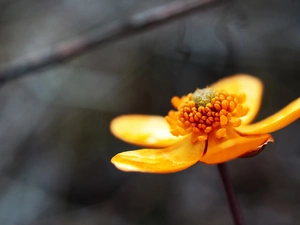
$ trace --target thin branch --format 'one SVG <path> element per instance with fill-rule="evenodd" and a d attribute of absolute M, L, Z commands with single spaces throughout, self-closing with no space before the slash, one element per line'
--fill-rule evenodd
<path fill-rule="evenodd" d="M 51 66 L 54 66 L 65 62 L 86 52 L 94 47 L 99 47 L 105 44 L 114 42 L 130 36 L 135 35 L 149 29 L 154 28 L 179 18 L 215 5 L 226 2 L 226 0 L 201 0 L 185 1 L 178 1 L 137 14 L 130 17 L 128 21 L 124 23 L 111 23 L 106 30 L 100 33 L 96 33 L 81 37 L 81 38 L 64 43 L 50 51 L 25 59 L 22 63 L 17 63 L 4 67 L 0 67 L 0 83 L 21 77 L 26 74 Z"/>
<path fill-rule="evenodd" d="M 241 210 L 240 208 L 234 192 L 230 177 L 225 163 L 221 164 L 218 164 L 218 168 L 223 184 L 227 197 L 231 212 L 233 220 L 235 225 L 244 225 L 244 221 Z"/>

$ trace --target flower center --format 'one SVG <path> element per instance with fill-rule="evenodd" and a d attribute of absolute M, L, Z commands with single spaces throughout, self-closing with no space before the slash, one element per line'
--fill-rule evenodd
<path fill-rule="evenodd" d="M 192 101 L 194 101 L 197 108 L 198 107 L 202 106 L 204 107 L 209 103 L 211 102 L 211 99 L 215 97 L 216 93 L 217 92 L 212 89 L 208 88 L 203 88 L 205 89 L 196 89 L 192 96 Z"/>
<path fill-rule="evenodd" d="M 196 134 L 199 140 L 206 140 L 209 133 L 214 132 L 217 138 L 221 138 L 226 136 L 226 128 L 231 127 L 236 127 L 240 126 L 241 122 L 239 118 L 246 115 L 249 109 L 241 104 L 245 101 L 245 94 L 230 94 L 223 90 L 217 91 L 210 88 L 205 88 L 203 89 L 197 89 L 192 95 L 191 93 L 181 98 L 175 97 L 171 101 L 177 103 L 178 111 L 171 110 L 166 118 L 171 128 L 171 133 L 176 136 L 181 135 L 185 135 L 192 132 Z"/>

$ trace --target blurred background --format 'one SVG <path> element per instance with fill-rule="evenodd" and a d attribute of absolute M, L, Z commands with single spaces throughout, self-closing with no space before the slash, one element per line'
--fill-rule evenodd
<path fill-rule="evenodd" d="M 109 122 L 116 116 L 128 113 L 137 113 L 166 115 L 171 108 L 170 100 L 172 96 L 185 94 L 212 83 L 221 78 L 236 73 L 247 73 L 259 77 L 265 84 L 263 103 L 257 120 L 272 114 L 300 96 L 300 1 L 289 0 L 281 1 L 240 0 L 207 9 L 172 22 L 160 27 L 91 51 L 65 64 L 39 71 L 2 85 L 0 91 L 0 225 L 52 224 L 59 225 L 93 225 L 98 224 L 121 225 L 174 225 L 187 224 L 228 225 L 232 222 L 225 195 L 216 166 L 198 164 L 182 172 L 165 175 L 126 173 L 117 170 L 110 162 L 111 157 L 121 151 L 138 148 L 114 138 L 109 130 Z M 146 1 L 132 0 L 21 0 L 17 1 L 0 0 L 0 66 L 11 64 L 68 40 L 103 28 L 112 22 L 126 20 L 131 15 L 173 1 L 159 0 Z M 257 157 L 232 161 L 228 164 L 234 186 L 247 224 L 263 225 L 268 224 L 277 225 L 300 224 L 300 144 L 299 140 L 300 120 L 274 133 L 275 143 L 269 145 Z"/>

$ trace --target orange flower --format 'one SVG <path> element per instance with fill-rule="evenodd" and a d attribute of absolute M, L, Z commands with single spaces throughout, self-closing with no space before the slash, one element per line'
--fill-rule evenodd
<path fill-rule="evenodd" d="M 183 170 L 200 161 L 207 164 L 216 164 L 225 162 L 236 158 L 254 155 L 261 151 L 266 144 L 274 139 L 269 133 L 281 129 L 299 118 L 300 114 L 300 98 L 295 100 L 277 113 L 259 122 L 249 125 L 259 110 L 262 94 L 263 86 L 260 80 L 248 75 L 237 75 L 225 78 L 204 89 L 198 89 L 194 92 L 182 97 L 173 97 L 171 101 L 176 110 L 171 110 L 166 117 L 142 115 L 126 115 L 115 118 L 111 123 L 111 131 L 117 137 L 127 142 L 148 147 L 145 149 L 122 152 L 113 157 L 111 161 L 119 170 L 155 173 L 169 173 Z"/>

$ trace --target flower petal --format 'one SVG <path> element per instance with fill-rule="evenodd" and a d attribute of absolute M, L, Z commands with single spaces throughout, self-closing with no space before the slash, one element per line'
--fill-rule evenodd
<path fill-rule="evenodd" d="M 272 136 L 268 134 L 245 136 L 241 136 L 232 129 L 227 129 L 227 137 L 219 139 L 213 135 L 209 135 L 208 140 L 207 152 L 201 157 L 200 161 L 209 164 L 216 164 L 225 162 L 255 151 L 259 149 L 268 142 L 273 140 Z"/>
<path fill-rule="evenodd" d="M 242 133 L 251 134 L 260 134 L 273 132 L 282 128 L 288 125 L 294 121 L 300 118 L 300 98 L 298 98 L 282 109 L 276 113 L 265 119 L 256 123 L 250 125 L 238 127 L 239 128 L 235 129 Z"/>
<path fill-rule="evenodd" d="M 166 148 L 162 149 L 144 149 L 132 151 L 123 152 L 118 154 L 111 159 L 112 163 L 119 169 L 125 171 L 155 173 L 168 173 L 177 172 L 185 169 L 193 165 L 198 162 L 205 148 L 205 142 L 199 142 L 194 143 L 190 141 L 191 135 L 186 135 L 180 140 L 175 144 Z"/>
<path fill-rule="evenodd" d="M 133 144 L 150 147 L 164 147 L 169 146 L 175 143 L 180 137 L 173 136 L 170 132 L 168 123 L 165 121 L 164 117 L 159 116 L 139 115 L 125 115 L 113 119 L 110 125 L 111 132 L 118 138 L 122 140 Z"/>
<path fill-rule="evenodd" d="M 249 75 L 243 74 L 240 74 L 224 78 L 218 81 L 212 85 L 210 87 L 216 90 L 224 90 L 230 93 L 235 94 L 241 94 L 245 93 L 246 97 L 244 104 L 246 106 L 249 108 L 247 115 L 241 118 L 242 122 L 242 124 L 247 124 L 251 122 L 255 117 L 259 109 L 261 102 L 263 90 L 263 85 L 261 81 L 257 78 Z"/>

